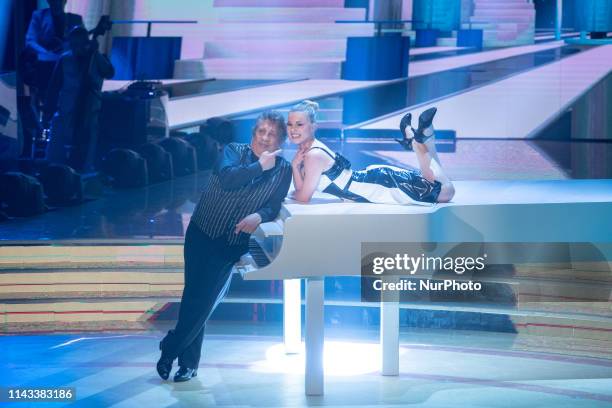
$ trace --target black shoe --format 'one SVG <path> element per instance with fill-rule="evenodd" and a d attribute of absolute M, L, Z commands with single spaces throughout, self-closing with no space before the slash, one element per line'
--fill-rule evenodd
<path fill-rule="evenodd" d="M 399 127 L 403 139 L 394 139 L 405 149 L 411 151 L 413 150 L 412 145 L 412 138 L 408 138 L 405 133 L 406 128 L 409 127 L 414 131 L 411 125 L 412 113 L 408 113 L 401 119 Z"/>
<path fill-rule="evenodd" d="M 156 367 L 158 373 L 160 377 L 164 380 L 168 380 L 170 373 L 172 369 L 172 360 L 162 355 L 158 361 Z"/>
<path fill-rule="evenodd" d="M 426 143 L 424 142 L 434 135 L 432 134 L 426 137 L 423 132 L 432 125 L 433 119 L 437 111 L 437 107 L 433 107 L 421 113 L 419 117 L 419 124 L 418 128 L 414 133 L 414 138 L 417 142 L 422 143 Z"/>
<path fill-rule="evenodd" d="M 411 113 L 408 113 L 401 118 L 400 125 L 400 130 L 403 137 L 405 137 L 405 130 L 409 125 L 411 129 L 412 127 L 411 123 L 412 115 Z"/>
<path fill-rule="evenodd" d="M 157 363 L 156 368 L 159 375 L 163 380 L 168 380 L 169 376 L 172 369 L 173 360 L 164 355 L 163 350 L 160 358 Z M 159 344 L 159 349 L 162 350 L 162 346 L 163 340 Z"/>
<path fill-rule="evenodd" d="M 174 382 L 184 382 L 188 381 L 192 378 L 197 376 L 197 369 L 195 369 L 184 367 L 180 367 L 178 371 L 175 373 L 174 378 Z"/>

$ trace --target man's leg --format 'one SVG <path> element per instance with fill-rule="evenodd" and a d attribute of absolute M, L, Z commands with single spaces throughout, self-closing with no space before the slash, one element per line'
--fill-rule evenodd
<path fill-rule="evenodd" d="M 204 324 L 199 332 L 194 339 L 183 351 L 179 356 L 178 361 L 179 366 L 183 367 L 194 368 L 198 367 L 201 355 L 201 351 L 205 332 L 205 324 L 212 315 L 218 305 L 223 299 L 229 289 L 232 279 L 231 268 L 235 262 L 231 260 L 231 265 L 226 278 L 221 278 L 225 280 L 225 284 L 222 289 L 218 294 L 214 303 L 206 316 Z"/>
<path fill-rule="evenodd" d="M 169 358 L 173 359 L 177 357 L 197 339 L 206 321 L 227 289 L 232 268 L 239 256 L 213 242 L 194 225 L 190 224 L 186 237 L 185 248 L 185 285 L 179 313 L 179 318 L 175 329 L 169 332 L 162 342 L 162 353 Z M 198 343 L 192 346 L 196 347 Z"/>
<path fill-rule="evenodd" d="M 199 364 L 200 359 L 205 327 L 204 325 L 193 341 L 186 347 L 178 357 L 178 365 L 181 367 L 197 368 Z"/>
<path fill-rule="evenodd" d="M 67 165 L 70 157 L 70 147 L 72 144 L 72 138 L 74 131 L 74 115 L 71 113 L 66 113 L 64 114 L 55 116 L 52 120 L 51 125 L 51 138 L 47 147 L 47 154 L 46 158 L 51 162 Z"/>
<path fill-rule="evenodd" d="M 32 145 L 34 138 L 39 137 L 41 131 L 40 129 L 39 118 L 36 117 L 38 110 L 35 110 L 35 104 L 34 99 L 37 98 L 33 95 L 22 95 L 18 101 L 18 107 L 19 117 L 21 121 L 23 136 L 23 145 L 20 154 L 21 157 L 32 157 Z"/>

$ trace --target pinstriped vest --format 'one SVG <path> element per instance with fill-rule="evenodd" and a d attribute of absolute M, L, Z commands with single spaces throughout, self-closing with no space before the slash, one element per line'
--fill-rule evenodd
<path fill-rule="evenodd" d="M 277 161 L 278 163 L 271 171 L 267 171 L 247 185 L 235 190 L 226 190 L 222 188 L 218 175 L 214 171 L 210 177 L 191 219 L 206 235 L 213 239 L 224 237 L 230 246 L 247 246 L 250 234 L 242 232 L 238 234 L 233 233 L 238 222 L 248 215 L 256 212 L 264 206 L 274 192 L 279 186 L 287 172 L 291 172 L 291 167 L 285 159 Z M 251 147 L 246 144 L 235 144 L 236 149 L 240 155 L 240 164 L 250 164 Z"/>

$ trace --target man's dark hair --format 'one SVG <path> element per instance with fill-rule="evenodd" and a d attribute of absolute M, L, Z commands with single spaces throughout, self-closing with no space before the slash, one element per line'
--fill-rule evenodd
<path fill-rule="evenodd" d="M 277 133 L 281 144 L 285 142 L 287 137 L 287 130 L 285 120 L 281 113 L 277 111 L 269 110 L 271 111 L 266 111 L 259 115 L 256 121 L 256 123 L 253 129 L 253 135 L 261 122 L 268 121 L 274 124 L 277 128 Z"/>

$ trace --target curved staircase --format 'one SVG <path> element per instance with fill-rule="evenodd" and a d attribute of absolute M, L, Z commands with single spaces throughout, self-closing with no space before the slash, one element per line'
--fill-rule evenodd
<path fill-rule="evenodd" d="M 535 37 L 535 9 L 532 2 L 525 0 L 474 0 L 474 7 L 470 22 L 462 24 L 463 29 L 471 28 L 483 30 L 483 47 L 488 48 L 533 44 Z"/>

